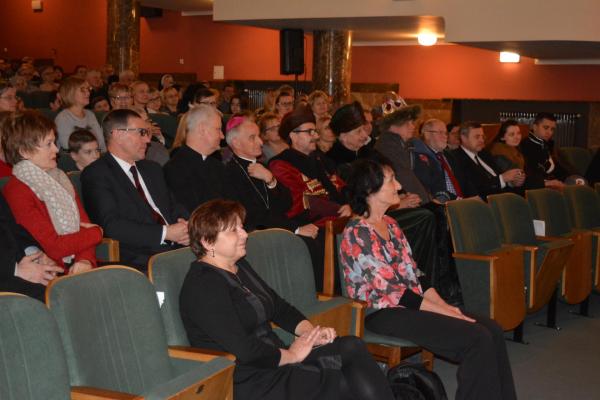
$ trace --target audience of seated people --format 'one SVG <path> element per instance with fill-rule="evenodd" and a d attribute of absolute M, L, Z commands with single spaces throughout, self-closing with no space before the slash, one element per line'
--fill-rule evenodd
<path fill-rule="evenodd" d="M 57 264 L 63 268 L 65 273 L 76 273 L 88 270 L 96 266 L 95 246 L 102 240 L 103 231 L 98 225 L 92 224 L 68 176 L 61 170 L 57 168 L 56 158 L 58 151 L 56 145 L 55 124 L 39 113 L 34 111 L 26 111 L 11 117 L 2 124 L 2 144 L 7 162 L 13 165 L 12 175 L 2 190 L 18 224 L 22 225 L 41 246 L 42 250 Z"/>
<path fill-rule="evenodd" d="M 39 114 L 21 109 L 15 86 L 0 82 L 0 176 L 11 176 L 0 197 L 0 233 L 3 251 L 0 260 L 0 290 L 16 291 L 42 300 L 45 286 L 59 274 L 81 272 L 97 266 L 94 249 L 104 235 L 119 240 L 121 263 L 146 271 L 149 256 L 190 244 L 190 232 L 196 228 L 196 248 L 204 247 L 204 256 L 197 253 L 205 268 L 223 268 L 210 262 L 212 250 L 221 257 L 223 247 L 232 245 L 220 237 L 234 228 L 240 242 L 245 242 L 245 231 L 277 227 L 287 229 L 302 238 L 310 250 L 317 289 L 322 288 L 324 221 L 341 216 L 359 215 L 347 228 L 344 241 L 362 240 L 364 259 L 357 260 L 341 250 L 349 293 L 379 309 L 365 321 L 371 331 L 412 340 L 461 363 L 458 398 L 471 398 L 465 392 L 480 393 L 487 398 L 515 398 L 510 369 L 496 324 L 448 305 L 430 285 L 426 275 L 416 280 L 404 274 L 397 291 L 363 299 L 358 293 L 361 285 L 370 285 L 364 274 L 355 277 L 356 271 L 371 268 L 363 262 L 373 256 L 368 249 L 376 231 L 390 253 L 401 251 L 414 276 L 420 266 L 428 273 L 445 256 L 437 249 L 422 250 L 424 241 L 434 246 L 443 242 L 434 227 L 440 203 L 450 199 L 510 191 L 522 193 L 522 187 L 562 187 L 566 173 L 554 153 L 552 137 L 557 123 L 551 114 L 538 114 L 528 138 L 522 140 L 517 122 L 506 120 L 488 154 L 480 124 L 467 123 L 453 130 L 461 140 L 460 148 L 442 120 L 428 119 L 421 127 L 421 140 L 413 138 L 420 108 L 398 105 L 379 120 L 380 108 L 374 115 L 356 102 L 341 106 L 329 117 L 330 98 L 317 90 L 304 99 L 294 99 L 293 88 L 284 86 L 272 92 L 272 112 L 262 110 L 258 124 L 233 85 L 226 84 L 221 93 L 198 83 L 184 102 L 170 74 L 160 77 L 159 92 L 127 70 L 119 74 L 119 82 L 111 65 L 97 70 L 78 65 L 74 74 L 63 80 L 59 68 L 43 67 L 37 71 L 27 62 L 14 73 L 3 73 L 5 77 L 16 76 L 22 93 L 41 90 L 53 94 L 54 111 L 63 103 L 65 108 L 56 116 L 56 124 Z M 187 217 L 200 206 L 223 203 L 222 199 L 236 200 L 247 210 L 235 215 L 235 225 L 215 226 L 214 237 L 200 244 L 199 227 L 188 226 Z M 150 142 L 160 144 L 162 133 L 148 115 L 159 113 L 180 119 L 177 150 L 155 159 Z M 54 136 L 72 164 L 64 171 L 81 171 L 82 191 L 91 222 L 68 177 L 58 169 Z M 372 171 L 370 192 L 356 196 L 357 172 L 349 167 L 358 160 L 362 174 Z M 446 333 L 444 342 L 430 341 L 430 331 L 441 325 Z M 236 352 L 236 347 L 208 335 L 218 348 Z M 223 150 L 222 113 L 227 114 L 227 149 Z M 420 230 L 402 232 L 401 227 L 412 218 Z M 492 343 L 479 341 L 475 329 L 488 331 Z M 390 159 L 390 166 L 365 159 L 377 158 L 379 153 Z M 109 112 L 101 126 L 91 109 L 96 112 Z M 243 264 L 242 280 L 254 273 Z M 384 297 L 398 300 L 393 304 L 376 303 Z M 280 373 L 275 363 L 267 374 Z M 436 260 L 422 260 L 425 251 Z M 189 335 L 192 320 L 184 321 Z M 461 348 L 461 356 L 447 354 Z M 151 159 L 166 162 L 163 168 Z M 182 101 L 187 113 L 180 113 Z M 397 196 L 401 185 L 405 193 Z"/>
<path fill-rule="evenodd" d="M 460 185 L 465 197 L 478 196 L 485 200 L 487 195 L 510 191 L 520 193 L 521 189 L 526 177 L 524 171 L 518 168 L 512 168 L 501 173 L 492 156 L 485 149 L 485 136 L 481 124 L 476 122 L 464 122 L 460 127 L 461 146 L 457 149 L 453 151 L 453 155 L 464 172 L 464 178 Z"/>

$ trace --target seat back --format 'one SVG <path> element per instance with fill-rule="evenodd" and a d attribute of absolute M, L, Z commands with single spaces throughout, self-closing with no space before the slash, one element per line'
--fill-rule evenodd
<path fill-rule="evenodd" d="M 596 183 L 595 182 L 594 188 L 595 186 L 595 190 L 600 196 L 600 182 Z"/>
<path fill-rule="evenodd" d="M 160 309 L 162 317 L 166 330 L 167 342 L 170 346 L 189 346 L 190 344 L 180 315 L 179 300 L 180 291 L 191 264 L 196 258 L 188 246 L 184 248 L 154 255 L 150 258 L 148 268 L 148 275 L 155 288 L 158 295 L 162 302 Z"/>
<path fill-rule="evenodd" d="M 149 114 L 150 119 L 159 126 L 163 135 L 165 139 L 165 147 L 169 149 L 172 145 L 177 131 L 178 123 L 178 119 L 174 116 L 163 114 Z"/>
<path fill-rule="evenodd" d="M 526 191 L 526 198 L 530 206 L 534 218 L 545 221 L 546 236 L 558 236 L 568 234 L 572 231 L 572 224 L 566 202 L 564 196 L 558 191 L 550 189 L 537 189 Z"/>
<path fill-rule="evenodd" d="M 79 171 L 72 171 L 68 173 L 67 173 L 74 188 L 81 201 L 83 202 L 82 189 L 81 181 L 80 178 L 81 172 Z"/>
<path fill-rule="evenodd" d="M 458 252 L 486 254 L 501 247 L 501 239 L 491 211 L 487 204 L 478 198 L 465 199 L 457 200 L 446 203 L 446 211 L 454 248 Z"/>
<path fill-rule="evenodd" d="M 564 187 L 564 196 L 570 212 L 571 220 L 575 228 L 585 229 L 600 228 L 600 197 L 594 190 L 587 186 L 577 185 L 570 185 Z"/>
<path fill-rule="evenodd" d="M 527 245 L 533 246 L 537 244 L 536 237 L 533 225 L 533 216 L 529 205 L 525 199 L 518 195 L 511 193 L 502 193 L 504 194 L 491 195 L 487 197 L 488 202 L 502 238 L 501 241 L 505 243 Z"/>
<path fill-rule="evenodd" d="M 0 293 L 0 314 L 2 318 L 0 325 L 0 399 L 7 400 L 29 400 L 46 399 L 65 400 L 70 398 L 69 375 L 60 337 L 55 320 L 41 302 L 28 297 L 10 293 Z"/>
<path fill-rule="evenodd" d="M 72 386 L 89 386 L 134 394 L 143 393 L 160 384 L 173 378 L 175 372 L 168 356 L 166 336 L 154 288 L 144 275 L 130 267 L 110 266 L 79 274 L 67 276 L 52 281 L 47 290 L 47 305 L 57 321 L 64 346 Z"/>
<path fill-rule="evenodd" d="M 577 147 L 561 147 L 558 151 L 560 160 L 565 164 L 570 167 L 573 173 L 584 176 L 591 162 L 593 155 L 587 148 Z"/>
<path fill-rule="evenodd" d="M 247 253 L 246 258 L 262 279 L 282 297 L 291 304 L 301 310 L 306 309 L 317 303 L 317 299 L 311 260 L 308 249 L 302 240 L 289 231 L 281 229 L 267 229 L 250 233 L 246 247 Z"/>

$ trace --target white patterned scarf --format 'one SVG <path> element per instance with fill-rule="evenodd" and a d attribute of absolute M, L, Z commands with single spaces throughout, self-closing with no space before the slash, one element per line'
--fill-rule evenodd
<path fill-rule="evenodd" d="M 75 198 L 75 191 L 69 177 L 61 170 L 57 168 L 52 169 L 46 172 L 28 160 L 22 160 L 13 166 L 13 175 L 28 186 L 40 200 L 44 202 L 50 215 L 51 220 L 56 232 L 60 235 L 68 234 L 80 231 L 80 217 L 78 207 Z"/>

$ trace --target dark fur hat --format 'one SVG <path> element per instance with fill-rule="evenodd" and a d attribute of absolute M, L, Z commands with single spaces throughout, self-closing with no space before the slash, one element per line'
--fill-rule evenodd
<path fill-rule="evenodd" d="M 357 101 L 340 107 L 333 115 L 329 125 L 334 134 L 339 135 L 339 134 L 349 132 L 365 124 L 366 120 L 364 116 L 364 111 L 362 105 Z"/>
<path fill-rule="evenodd" d="M 290 142 L 289 136 L 291 131 L 295 129 L 301 125 L 308 122 L 316 123 L 315 117 L 310 106 L 306 104 L 299 104 L 295 109 L 284 116 L 281 122 L 279 129 L 279 136 L 289 144 Z"/>
<path fill-rule="evenodd" d="M 402 107 L 392 113 L 389 114 L 382 119 L 380 125 L 383 132 L 388 130 L 392 126 L 397 125 L 401 125 L 408 121 L 412 120 L 414 121 L 418 119 L 420 115 L 421 111 L 421 107 L 418 105 L 411 105 L 409 106 Z"/>

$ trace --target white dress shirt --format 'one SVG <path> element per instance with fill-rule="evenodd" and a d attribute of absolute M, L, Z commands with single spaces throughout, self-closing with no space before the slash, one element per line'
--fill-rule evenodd
<path fill-rule="evenodd" d="M 138 168 L 138 177 L 141 186 L 148 202 L 154 211 L 155 211 L 162 217 L 164 221 L 168 224 L 167 220 L 156 205 L 149 192 L 142 176 Z M 131 182 L 135 189 L 135 181 L 131 172 L 130 168 L 136 164 L 130 164 L 114 155 L 115 154 L 110 153 L 111 155 L 122 169 Z M 161 244 L 165 244 L 165 240 L 167 229 L 167 225 L 164 225 L 163 227 L 161 239 Z"/>

